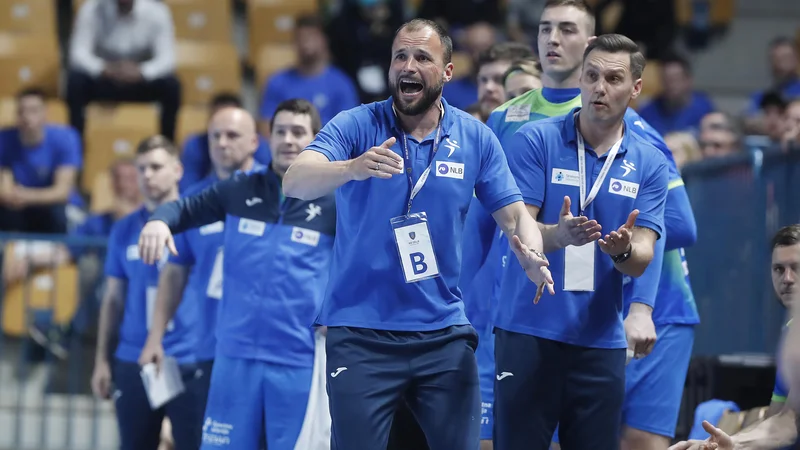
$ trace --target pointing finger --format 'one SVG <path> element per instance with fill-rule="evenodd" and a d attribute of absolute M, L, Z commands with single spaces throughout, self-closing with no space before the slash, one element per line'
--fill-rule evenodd
<path fill-rule="evenodd" d="M 178 252 L 175 245 L 174 238 L 170 235 L 167 241 L 167 246 L 169 250 L 172 255 L 177 256 Z"/>
<path fill-rule="evenodd" d="M 569 196 L 565 196 L 560 214 L 561 216 L 570 215 L 571 200 Z"/>
<path fill-rule="evenodd" d="M 636 209 L 632 211 L 628 217 L 627 221 L 624 226 L 626 228 L 632 229 L 634 226 L 637 218 L 639 214 L 639 211 L 640 210 Z"/>

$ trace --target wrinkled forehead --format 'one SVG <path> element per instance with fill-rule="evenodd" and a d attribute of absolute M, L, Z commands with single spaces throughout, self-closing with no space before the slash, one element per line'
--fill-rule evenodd
<path fill-rule="evenodd" d="M 630 55 L 624 52 L 615 52 L 613 53 L 600 50 L 592 50 L 586 57 L 584 61 L 584 70 L 592 70 L 603 74 L 607 74 L 617 72 L 626 73 L 630 73 L 631 58 Z"/>
<path fill-rule="evenodd" d="M 411 30 L 407 28 L 400 31 L 395 38 L 393 42 L 392 49 L 392 54 L 403 53 L 413 53 L 421 51 L 428 53 L 435 56 L 442 54 L 442 44 L 438 36 L 432 28 L 428 27 L 424 27 Z"/>

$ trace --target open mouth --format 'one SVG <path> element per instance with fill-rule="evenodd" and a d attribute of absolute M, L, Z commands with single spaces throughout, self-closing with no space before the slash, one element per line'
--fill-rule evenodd
<path fill-rule="evenodd" d="M 560 57 L 560 56 L 557 52 L 551 51 L 550 51 L 546 53 L 546 57 Z"/>
<path fill-rule="evenodd" d="M 400 90 L 402 94 L 411 95 L 421 93 L 424 87 L 422 83 L 417 81 L 406 79 L 402 79 L 399 84 Z"/>

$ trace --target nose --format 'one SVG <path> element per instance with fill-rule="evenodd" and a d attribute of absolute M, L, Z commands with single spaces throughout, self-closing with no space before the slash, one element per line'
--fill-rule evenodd
<path fill-rule="evenodd" d="M 784 273 L 782 282 L 785 284 L 790 285 L 794 285 L 797 281 L 798 275 L 796 274 L 794 270 L 785 270 Z"/>
<path fill-rule="evenodd" d="M 410 57 L 406 59 L 407 60 L 403 63 L 402 70 L 403 72 L 408 73 L 416 73 L 416 67 L 417 63 L 415 59 L 412 57 Z"/>
<path fill-rule="evenodd" d="M 558 47 L 560 44 L 560 34 L 557 27 L 553 27 L 550 32 L 549 32 L 547 41 L 548 45 L 554 47 Z"/>

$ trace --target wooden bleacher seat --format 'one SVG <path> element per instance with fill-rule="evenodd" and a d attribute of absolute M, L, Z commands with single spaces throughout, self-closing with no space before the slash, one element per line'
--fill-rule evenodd
<path fill-rule="evenodd" d="M 207 107 L 188 106 L 180 109 L 176 127 L 176 141 L 180 149 L 182 149 L 186 139 L 193 134 L 205 132 L 209 118 L 208 116 L 209 112 Z"/>
<path fill-rule="evenodd" d="M 457 79 L 469 76 L 472 72 L 473 68 L 473 64 L 472 59 L 468 53 L 462 52 L 457 51 L 452 54 L 451 62 L 453 63 L 454 69 L 453 78 Z"/>
<path fill-rule="evenodd" d="M 260 90 L 263 90 L 269 77 L 281 70 L 291 67 L 296 64 L 297 56 L 293 45 L 276 43 L 278 44 L 266 44 L 261 47 L 254 62 L 254 67 L 256 79 L 256 83 Z"/>
<path fill-rule="evenodd" d="M 90 192 L 93 187 L 97 174 L 107 171 L 113 162 L 118 158 L 134 156 L 136 147 L 142 139 L 158 133 L 159 128 L 157 108 L 153 105 L 142 103 L 129 103 L 113 105 L 95 104 L 88 105 L 86 112 L 86 125 L 84 141 L 84 168 L 81 181 L 81 187 L 86 192 Z"/>
<path fill-rule="evenodd" d="M 735 4 L 735 0 L 710 0 L 710 24 L 713 26 L 724 26 L 729 25 L 735 16 L 736 9 Z M 675 0 L 676 23 L 681 26 L 687 26 L 691 24 L 693 19 L 693 10 L 692 6 L 693 0 Z"/>
<path fill-rule="evenodd" d="M 183 105 L 207 105 L 213 96 L 222 91 L 238 93 L 241 89 L 242 77 L 238 52 L 234 45 L 212 42 L 202 42 L 179 41 L 176 46 L 177 60 L 177 66 L 176 73 L 182 84 Z"/>
<path fill-rule="evenodd" d="M 637 105 L 643 105 L 662 91 L 660 69 L 660 62 L 653 60 L 648 60 L 646 64 L 644 72 L 642 76 L 643 82 L 642 91 L 637 101 Z"/>
<path fill-rule="evenodd" d="M 76 311 L 79 303 L 78 286 L 78 268 L 73 264 L 65 264 L 51 269 L 40 269 L 33 273 L 28 279 L 5 286 L 2 323 L 4 333 L 9 336 L 20 337 L 27 336 L 30 309 L 39 310 L 53 310 L 53 324 L 65 325 L 70 322 Z M 13 257 L 15 243 L 6 246 L 4 258 Z"/>
<path fill-rule="evenodd" d="M 113 211 L 115 199 L 112 182 L 111 170 L 106 170 L 95 175 L 90 197 L 91 199 L 89 209 L 92 214 L 103 214 Z"/>
<path fill-rule="evenodd" d="M 57 29 L 55 3 L 51 0 L 3 0 L 0 9 L 0 32 L 35 35 L 53 39 L 57 38 Z"/>
<path fill-rule="evenodd" d="M 175 28 L 176 38 L 179 40 L 208 41 L 228 43 L 232 42 L 232 14 L 230 2 L 221 0 L 165 0 L 171 11 Z"/>
<path fill-rule="evenodd" d="M 69 125 L 69 117 L 67 108 L 63 101 L 59 99 L 51 99 L 47 101 L 47 112 L 48 122 L 54 124 L 65 125 Z M 15 126 L 17 122 L 16 100 L 13 96 L 0 99 L 0 128 Z"/>
<path fill-rule="evenodd" d="M 0 97 L 14 96 L 22 89 L 30 87 L 38 87 L 50 95 L 57 95 L 60 69 L 60 59 L 58 46 L 55 36 L 43 37 L 31 35 L 16 35 L 5 33 L 0 33 L 0 75 Z"/>
<path fill-rule="evenodd" d="M 317 0 L 249 0 L 247 4 L 247 13 L 249 33 L 249 44 L 251 58 L 264 44 L 285 43 L 293 42 L 293 35 L 295 20 L 300 15 L 318 12 Z"/>
<path fill-rule="evenodd" d="M 73 12 L 77 12 L 84 3 L 89 0 L 72 0 L 73 10 Z"/>

